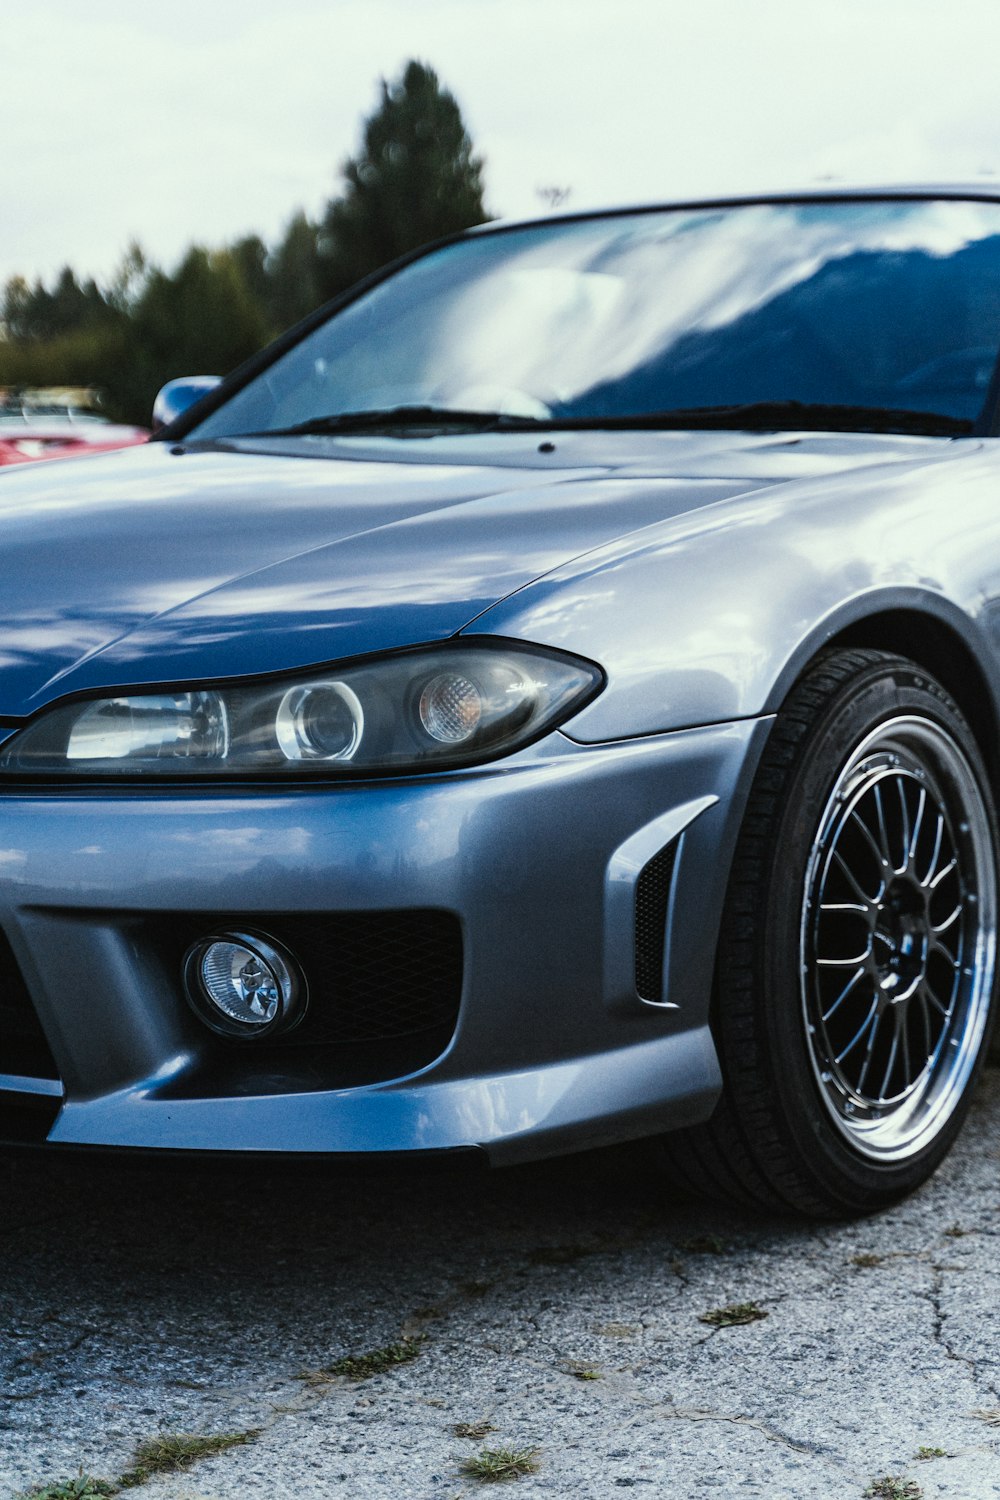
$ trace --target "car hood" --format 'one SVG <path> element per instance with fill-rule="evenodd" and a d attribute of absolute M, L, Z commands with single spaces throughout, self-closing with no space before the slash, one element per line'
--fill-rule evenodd
<path fill-rule="evenodd" d="M 849 467 L 944 457 L 950 445 L 937 440 L 830 435 L 787 439 L 726 433 L 579 433 L 544 442 L 522 435 L 400 439 L 243 440 L 197 451 L 158 444 L 99 457 L 4 472 L 0 480 L 0 717 L 18 718 L 69 692 L 280 671 L 450 637 L 498 601 L 574 557 L 679 513 L 772 485 Z"/>

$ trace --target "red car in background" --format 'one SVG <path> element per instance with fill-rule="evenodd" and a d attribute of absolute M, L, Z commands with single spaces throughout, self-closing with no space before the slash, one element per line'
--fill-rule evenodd
<path fill-rule="evenodd" d="M 0 389 L 0 466 L 83 455 L 131 446 L 148 440 L 149 432 L 141 427 L 113 423 L 97 407 L 97 394 L 87 389 L 62 388 L 16 392 Z"/>

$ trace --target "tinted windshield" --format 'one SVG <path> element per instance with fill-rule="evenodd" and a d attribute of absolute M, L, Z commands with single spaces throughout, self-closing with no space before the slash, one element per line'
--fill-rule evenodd
<path fill-rule="evenodd" d="M 969 201 L 865 200 L 738 206 L 720 209 L 661 211 L 547 224 L 475 236 L 428 254 L 366 293 L 303 339 L 190 434 L 197 439 L 276 430 L 340 413 L 423 406 L 550 420 L 615 420 L 683 409 L 785 401 L 935 413 L 973 421 L 981 414 L 1000 343 L 1000 205 Z"/>

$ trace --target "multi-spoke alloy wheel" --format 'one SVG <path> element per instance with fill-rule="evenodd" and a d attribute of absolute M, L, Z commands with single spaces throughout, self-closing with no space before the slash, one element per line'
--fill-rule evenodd
<path fill-rule="evenodd" d="M 734 860 L 718 956 L 713 1030 L 723 1072 L 723 1095 L 710 1122 L 681 1134 L 669 1145 L 674 1173 L 688 1183 L 765 1206 L 821 1215 L 865 1212 L 883 1206 L 923 1182 L 941 1161 L 962 1124 L 989 1036 L 994 985 L 997 899 L 996 821 L 988 777 L 976 739 L 953 700 L 935 679 L 911 661 L 870 649 L 831 651 L 800 680 L 775 719 L 750 795 Z"/>
<path fill-rule="evenodd" d="M 860 744 L 839 775 L 821 821 L 806 879 L 801 928 L 801 966 L 804 1013 L 811 1057 L 822 1096 L 836 1124 L 858 1150 L 876 1159 L 902 1159 L 934 1136 L 961 1098 L 978 1056 L 989 1010 L 995 902 L 990 822 L 972 769 L 959 745 L 943 727 L 930 720 L 907 715 L 882 723 Z"/>

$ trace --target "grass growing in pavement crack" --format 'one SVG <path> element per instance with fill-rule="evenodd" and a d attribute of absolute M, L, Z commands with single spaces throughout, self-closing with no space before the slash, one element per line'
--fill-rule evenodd
<path fill-rule="evenodd" d="M 917 1451 L 915 1457 L 920 1460 L 929 1460 L 948 1456 L 946 1450 L 939 1447 L 921 1445 Z"/>
<path fill-rule="evenodd" d="M 513 1480 L 538 1471 L 536 1456 L 539 1451 L 537 1447 L 523 1449 L 506 1448 L 484 1449 L 479 1454 L 466 1458 L 461 1465 L 461 1473 L 484 1482 Z"/>
<path fill-rule="evenodd" d="M 752 1302 L 731 1304 L 711 1310 L 699 1316 L 699 1321 L 717 1328 L 744 1325 L 767 1318 L 769 1314 L 756 1303 Z"/>
<path fill-rule="evenodd" d="M 144 1440 L 138 1444 L 132 1466 L 113 1481 L 98 1479 L 81 1474 L 78 1478 L 43 1486 L 24 1493 L 18 1500 L 100 1500 L 140 1486 L 159 1474 L 180 1472 L 188 1469 L 200 1461 L 223 1453 L 232 1448 L 251 1444 L 259 1435 L 260 1429 L 248 1429 L 243 1431 L 205 1436 L 177 1434 L 160 1436 Z"/>
<path fill-rule="evenodd" d="M 221 1454 L 232 1448 L 251 1444 L 260 1433 L 260 1429 L 248 1429 L 244 1431 L 204 1436 L 177 1434 L 160 1436 L 142 1441 L 137 1447 L 132 1467 L 119 1477 L 117 1489 L 134 1488 L 145 1483 L 157 1474 L 177 1472 L 188 1469 L 201 1460 Z"/>
<path fill-rule="evenodd" d="M 22 1493 L 17 1500 L 96 1500 L 100 1497 L 112 1496 L 115 1492 L 115 1487 L 108 1482 L 80 1474 L 78 1478 L 46 1486 Z"/>
<path fill-rule="evenodd" d="M 866 1500 L 921 1500 L 923 1492 L 920 1486 L 914 1481 L 901 1476 L 886 1475 L 874 1481 L 865 1491 Z"/>
<path fill-rule="evenodd" d="M 303 1373 L 298 1378 L 312 1385 L 322 1385 L 337 1377 L 343 1377 L 355 1381 L 362 1381 L 414 1360 L 419 1356 L 426 1341 L 426 1335 L 418 1335 L 354 1356 L 345 1356 L 318 1370 Z"/>
<path fill-rule="evenodd" d="M 453 1432 L 458 1437 L 476 1441 L 481 1440 L 498 1429 L 489 1420 L 481 1420 L 476 1422 L 461 1422 L 454 1425 Z"/>

